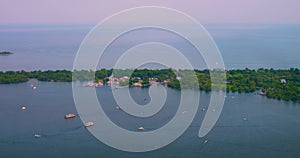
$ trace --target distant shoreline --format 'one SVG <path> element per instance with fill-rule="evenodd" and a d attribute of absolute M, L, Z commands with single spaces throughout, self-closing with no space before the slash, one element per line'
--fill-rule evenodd
<path fill-rule="evenodd" d="M 0 55 L 4 56 L 9 55 L 15 54 L 13 52 L 7 51 L 0 51 Z"/>
<path fill-rule="evenodd" d="M 259 94 L 267 97 L 276 99 L 296 102 L 300 102 L 300 70 L 297 68 L 291 68 L 286 70 L 264 69 L 251 70 L 246 68 L 242 70 L 214 70 L 216 73 L 221 72 L 226 73 L 226 81 L 218 83 L 212 85 L 210 77 L 211 77 L 211 71 L 207 70 L 175 70 L 169 69 L 151 70 L 147 69 L 129 70 L 119 70 L 105 69 L 97 70 L 96 72 L 84 70 L 74 72 L 67 70 L 32 71 L 28 72 L 24 71 L 12 71 L 0 72 L 0 84 L 5 84 L 26 82 L 30 79 L 36 79 L 40 81 L 55 82 L 67 82 L 78 81 L 96 83 L 91 85 L 114 85 L 118 88 L 125 87 L 148 87 L 154 84 L 164 84 L 171 88 L 180 90 L 181 89 L 197 89 L 208 92 L 213 90 L 217 90 L 230 92 L 249 93 L 259 92 Z M 191 78 L 184 76 L 189 76 L 191 72 L 195 73 L 197 80 L 191 80 Z"/>

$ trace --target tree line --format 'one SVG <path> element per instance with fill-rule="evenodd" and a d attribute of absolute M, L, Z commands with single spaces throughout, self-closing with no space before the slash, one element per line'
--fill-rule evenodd
<path fill-rule="evenodd" d="M 116 78 L 120 78 L 124 76 L 128 76 L 129 80 L 128 82 L 130 87 L 134 83 L 141 81 L 142 85 L 146 86 L 150 85 L 149 80 L 153 79 L 157 82 L 164 83 L 169 87 L 177 89 L 194 88 L 198 88 L 204 91 L 212 91 L 212 84 L 211 79 L 212 71 L 206 70 L 183 70 L 163 69 L 155 70 L 143 69 L 129 70 L 131 69 L 124 70 L 102 69 L 95 72 L 90 70 L 71 71 L 67 70 L 30 71 L 32 72 L 22 71 L 8 71 L 4 72 L 0 71 L 0 84 L 4 84 L 26 82 L 30 79 L 36 79 L 40 81 L 57 82 L 87 81 L 91 81 L 107 83 L 112 75 Z M 282 70 L 266 69 L 261 68 L 256 70 L 246 68 L 242 70 L 230 70 L 226 71 L 226 83 L 215 87 L 220 90 L 225 90 L 225 86 L 221 86 L 226 84 L 226 92 L 232 92 L 246 93 L 259 92 L 269 98 L 271 98 L 282 100 L 300 101 L 300 72 L 298 68 L 294 68 Z M 191 80 L 192 76 L 196 76 L 197 77 Z"/>

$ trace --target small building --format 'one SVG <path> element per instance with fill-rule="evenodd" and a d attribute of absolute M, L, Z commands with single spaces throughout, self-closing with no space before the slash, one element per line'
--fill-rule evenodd
<path fill-rule="evenodd" d="M 181 76 L 177 76 L 176 78 L 177 80 L 181 80 L 183 78 Z"/>
<path fill-rule="evenodd" d="M 286 79 L 280 79 L 280 82 L 284 84 L 287 82 Z"/>
<path fill-rule="evenodd" d="M 121 80 L 129 80 L 129 77 L 128 76 L 124 76 L 119 79 Z"/>

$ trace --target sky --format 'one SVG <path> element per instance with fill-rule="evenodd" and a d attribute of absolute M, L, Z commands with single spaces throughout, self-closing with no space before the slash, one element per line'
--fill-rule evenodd
<path fill-rule="evenodd" d="M 172 8 L 186 13 L 195 18 L 202 23 L 261 23 L 300 24 L 300 0 L 189 0 L 109 0 L 0 0 L 0 24 L 95 24 L 107 17 L 122 10 L 134 7 L 154 5 Z"/>

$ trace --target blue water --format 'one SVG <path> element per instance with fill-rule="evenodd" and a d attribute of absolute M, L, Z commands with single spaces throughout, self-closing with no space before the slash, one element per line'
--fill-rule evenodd
<path fill-rule="evenodd" d="M 272 157 L 276 158 L 285 157 L 300 157 L 300 104 L 275 100 L 252 94 L 228 94 L 221 116 L 213 130 L 204 138 L 197 137 L 201 122 L 205 113 L 199 110 L 193 122 L 182 136 L 174 142 L 167 146 L 158 150 L 144 153 L 128 153 L 111 148 L 100 142 L 90 134 L 78 117 L 68 120 L 63 119 L 66 113 L 77 113 L 73 99 L 71 83 L 39 82 L 35 80 L 31 80 L 27 83 L 0 85 L 0 157 L 129 157 L 152 157 L 207 157 L 211 158 L 228 157 L 232 158 L 249 157 Z M 300 67 L 300 25 L 209 24 L 205 26 L 215 40 L 222 54 L 227 69 L 236 68 L 253 68 L 266 67 L 281 68 Z M 8 56 L 0 56 L 0 70 L 26 70 L 71 69 L 78 48 L 81 42 L 92 27 L 88 25 L 1 25 L 0 30 L 0 50 L 9 50 L 16 53 Z M 98 64 L 102 67 L 110 68 L 122 53 L 132 45 L 147 41 L 157 41 L 166 43 L 178 48 L 183 52 L 195 67 L 204 68 L 205 64 L 189 44 L 176 35 L 156 29 L 146 29 L 133 31 L 120 37 L 107 50 Z M 107 113 L 116 124 L 129 130 L 135 130 L 142 124 L 147 130 L 161 127 L 173 117 L 180 97 L 180 91 L 167 88 L 168 96 L 166 107 L 159 112 L 163 115 L 144 120 L 138 120 L 114 108 L 116 104 L 112 97 L 109 87 L 97 88 L 98 99 L 103 101 Z M 148 98 L 148 89 L 133 88 L 130 93 L 137 103 L 145 104 L 144 98 Z M 201 95 L 200 106 L 207 106 L 210 94 L 202 92 Z M 39 87 L 35 91 L 30 88 L 31 83 Z M 33 138 L 35 133 L 42 134 L 40 139 Z M 22 105 L 28 107 L 26 111 L 21 110 Z M 205 139 L 209 140 L 208 144 L 203 143 Z M 242 120 L 247 117 L 247 121 Z"/>
<path fill-rule="evenodd" d="M 1 126 L 0 135 L 0 157 L 117 157 L 128 158 L 132 157 L 141 158 L 156 157 L 160 158 L 169 157 L 189 157 L 193 158 L 204 157 L 214 158 L 225 157 L 235 158 L 246 157 L 271 157 L 275 158 L 286 157 L 299 157 L 300 153 L 300 106 L 294 103 L 268 99 L 262 96 L 251 94 L 228 94 L 221 116 L 216 125 L 210 133 L 203 138 L 198 138 L 198 132 L 205 112 L 201 111 L 202 107 L 207 105 L 210 94 L 205 92 L 201 93 L 200 107 L 194 120 L 185 133 L 175 141 L 166 147 L 154 151 L 143 153 L 132 153 L 120 151 L 103 144 L 90 134 L 78 117 L 73 119 L 65 120 L 63 116 L 67 113 L 76 113 L 75 105 L 73 100 L 70 83 L 63 83 L 41 82 L 31 80 L 30 82 L 17 84 L 5 85 L 0 85 L 0 122 Z M 115 123 L 130 130 L 136 130 L 142 124 L 146 130 L 150 130 L 156 126 L 160 127 L 174 116 L 176 109 L 176 103 L 181 93 L 177 90 L 167 89 L 168 97 L 166 104 L 170 108 L 162 109 L 160 118 L 150 118 L 137 121 L 130 116 L 125 114 L 122 110 L 115 109 L 116 104 L 111 96 L 110 87 L 99 87 L 97 93 L 100 101 L 104 101 L 104 107 L 108 116 L 110 116 Z M 133 98 L 139 103 L 144 102 L 143 98 L 148 97 L 148 89 L 134 88 L 131 89 Z M 41 138 L 37 139 L 34 136 L 35 133 L 41 134 Z M 32 90 L 31 84 L 37 85 L 37 90 Z M 26 112 L 21 110 L 21 106 L 27 106 Z M 206 138 L 210 141 L 206 144 L 203 143 Z M 247 117 L 247 122 L 242 119 Z M 234 95 L 234 99 L 230 98 Z"/>
<path fill-rule="evenodd" d="M 219 48 L 225 63 L 226 69 L 239 68 L 258 68 L 262 67 L 267 68 L 283 68 L 300 67 L 300 25 L 285 25 L 281 24 L 274 25 L 268 24 L 206 24 L 205 26 L 214 39 Z M 0 50 L 9 50 L 16 53 L 10 56 L 0 56 L 0 70 L 33 70 L 40 69 L 44 70 L 51 69 L 72 69 L 73 62 L 81 42 L 93 26 L 89 25 L 0 25 Z M 113 47 L 105 52 L 102 61 L 100 61 L 100 67 L 111 68 L 115 62 L 125 50 L 136 44 L 149 41 L 153 41 L 166 43 L 176 47 L 194 64 L 195 68 L 205 68 L 205 64 L 202 59 L 193 48 L 180 37 L 162 30 L 148 29 L 138 31 L 134 31 L 126 34 L 121 38 L 115 42 Z"/>

